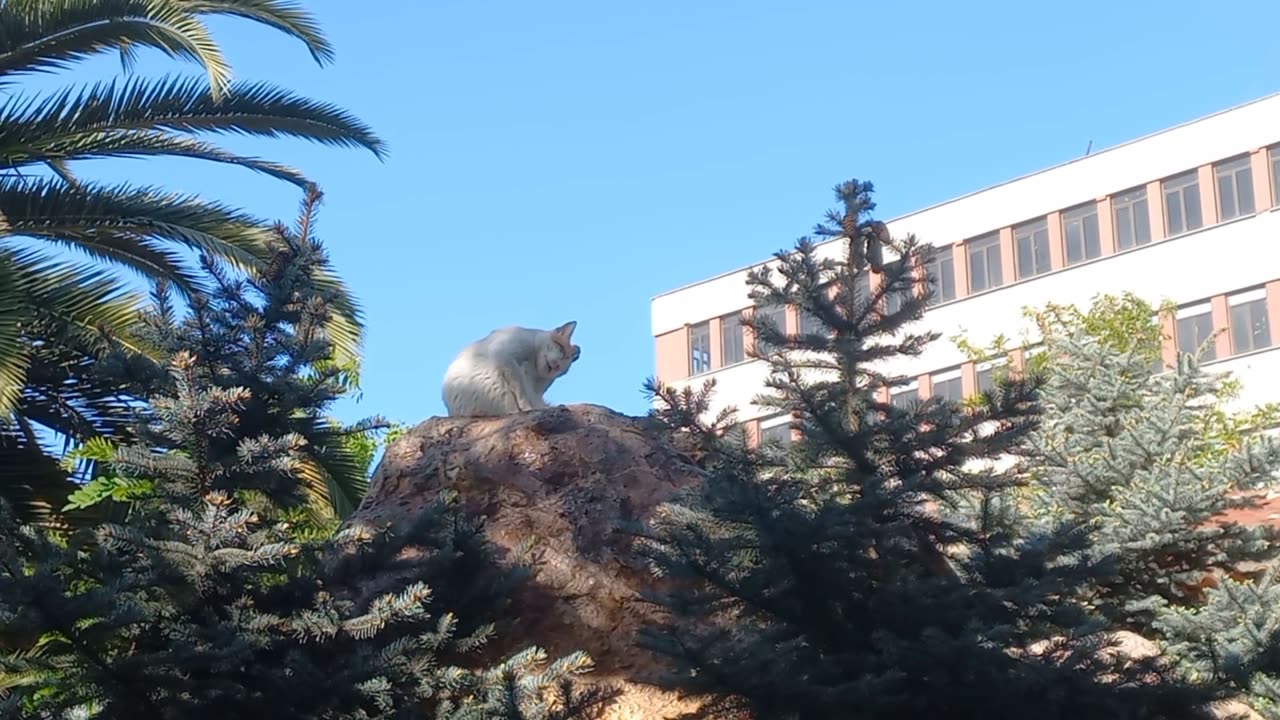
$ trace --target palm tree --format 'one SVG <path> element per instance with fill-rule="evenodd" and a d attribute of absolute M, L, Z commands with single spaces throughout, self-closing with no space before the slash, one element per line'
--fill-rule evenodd
<path fill-rule="evenodd" d="M 200 137 L 215 134 L 300 138 L 332 146 L 363 148 L 383 158 L 386 147 L 365 124 L 344 110 L 264 83 L 236 81 L 203 20 L 206 16 L 234 16 L 269 26 L 301 41 L 319 64 L 333 59 L 333 49 L 309 13 L 287 0 L 0 0 L 0 84 L 11 92 L 0 105 L 0 492 L 32 515 L 47 517 L 67 490 L 65 469 L 40 449 L 35 428 L 42 427 L 73 442 L 118 431 L 131 400 L 93 374 L 93 363 L 123 345 L 145 363 L 147 348 L 127 346 L 144 297 L 124 283 L 121 270 L 162 282 L 187 297 L 207 287 L 197 257 L 209 258 L 226 267 L 252 272 L 273 255 L 272 223 L 223 204 L 154 187 L 97 183 L 74 174 L 77 159 L 183 157 L 236 165 L 306 187 L 311 183 L 300 171 L 268 160 L 235 154 Z M 143 47 L 197 63 L 204 71 L 201 78 L 133 76 L 90 86 L 72 86 L 49 94 L 26 94 L 13 89 L 24 75 L 60 71 L 103 52 L 118 52 L 128 72 Z M 342 361 L 358 357 L 363 323 L 353 300 L 330 328 Z M 59 257 L 52 251 L 69 249 L 83 256 L 77 263 Z"/>

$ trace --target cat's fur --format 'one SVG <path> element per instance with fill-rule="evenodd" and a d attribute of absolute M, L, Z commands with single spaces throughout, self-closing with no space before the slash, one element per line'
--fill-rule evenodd
<path fill-rule="evenodd" d="M 557 378 L 563 376 L 580 356 L 581 348 L 570 341 L 577 321 L 571 321 L 551 331 L 512 326 L 494 330 L 483 338 L 467 345 L 450 364 L 444 376 L 443 399 L 449 416 L 495 416 L 512 414 L 548 406 L 543 398 L 545 392 Z"/>

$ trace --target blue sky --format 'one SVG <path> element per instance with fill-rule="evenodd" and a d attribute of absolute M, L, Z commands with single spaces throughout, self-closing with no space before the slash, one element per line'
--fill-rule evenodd
<path fill-rule="evenodd" d="M 550 327 L 574 318 L 583 359 L 547 395 L 551 402 L 592 402 L 637 415 L 646 409 L 640 386 L 654 366 L 648 302 L 657 293 L 759 260 L 806 233 L 832 203 L 831 186 L 852 176 L 876 183 L 880 217 L 896 215 L 1082 155 L 1090 142 L 1098 149 L 1280 90 L 1280 5 L 1251 0 L 1233 2 L 913 3 L 662 1 L 645 3 L 401 1 L 389 3 L 308 0 L 337 47 L 337 63 L 317 68 L 300 44 L 246 22 L 214 22 L 238 77 L 268 80 L 345 106 L 369 122 L 391 146 L 389 159 L 290 141 L 225 143 L 298 166 L 320 182 L 327 195 L 319 231 L 368 314 L 364 399 L 340 409 L 348 419 L 375 413 L 412 423 L 443 412 L 439 379 L 461 346 L 503 324 Z M 114 161 L 86 175 L 156 183 L 233 202 L 263 216 L 292 219 L 300 196 L 294 187 L 246 172 L 185 162 Z M 141 72 L 191 71 L 150 54 Z"/>

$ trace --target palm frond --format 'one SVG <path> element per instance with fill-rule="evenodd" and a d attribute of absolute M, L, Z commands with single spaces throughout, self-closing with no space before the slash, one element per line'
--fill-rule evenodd
<path fill-rule="evenodd" d="M 54 154 L 69 156 L 90 152 L 97 142 L 115 132 L 164 130 L 188 134 L 208 133 L 304 139 L 326 145 L 367 149 L 381 159 L 386 153 L 385 143 L 373 133 L 370 127 L 351 113 L 335 105 L 302 97 L 267 83 L 247 82 L 232 83 L 225 98 L 214 97 L 208 84 L 199 78 L 171 76 L 159 78 L 131 78 L 123 82 L 104 82 L 81 88 L 69 88 L 44 96 L 16 96 L 0 110 L 0 157 L 44 156 Z"/>
<path fill-rule="evenodd" d="M 173 0 L 11 0 L 0 6 L 0 77 L 65 69 L 77 62 L 107 50 L 118 49 L 127 55 L 140 46 L 160 50 L 168 56 L 195 61 L 205 69 L 215 96 L 221 96 L 230 82 L 230 68 L 207 28 L 183 3 Z"/>
<path fill-rule="evenodd" d="M 66 162 L 73 160 L 116 158 L 140 158 L 160 156 L 181 157 L 235 165 L 259 172 L 304 187 L 310 183 L 309 179 L 296 169 L 259 158 L 232 153 L 207 142 L 166 132 L 145 130 L 103 131 L 95 130 L 59 136 L 48 136 L 29 146 L 10 148 L 5 160 L 12 167 L 38 163 L 49 164 L 70 186 L 78 184 L 66 169 Z"/>
<path fill-rule="evenodd" d="M 369 436 L 387 428 L 387 422 L 381 417 L 367 418 L 351 425 L 344 425 L 332 418 L 320 416 L 298 417 L 293 430 L 307 440 L 303 454 L 305 461 L 299 469 L 299 476 L 313 500 L 320 502 L 339 519 L 346 518 L 358 507 L 368 489 L 369 455 L 360 451 L 359 442 L 352 442 L 360 436 Z"/>
<path fill-rule="evenodd" d="M 181 288 L 183 293 L 189 294 L 201 288 L 205 281 L 193 262 L 165 242 L 128 232 L 110 234 L 94 233 L 92 244 L 78 246 L 77 249 L 92 258 L 110 265 L 126 268 L 145 278 L 169 280 L 172 284 Z M 54 243 L 74 247 L 73 243 L 55 240 Z"/>
<path fill-rule="evenodd" d="M 308 500 L 300 507 L 311 520 L 322 526 L 328 525 L 332 520 L 342 517 L 335 512 L 341 498 L 335 493 L 335 488 L 332 480 L 321 463 L 313 455 L 305 454 L 298 458 L 294 471 Z"/>
<path fill-rule="evenodd" d="M 362 308 L 348 287 L 337 275 L 327 268 L 316 270 L 314 280 L 316 285 L 330 292 L 329 298 L 334 311 L 325 324 L 325 333 L 333 345 L 334 361 L 342 365 L 360 360 L 365 330 Z"/>
<path fill-rule="evenodd" d="M 144 296 L 139 292 L 126 287 L 105 268 L 89 263 L 71 263 L 52 259 L 37 250 L 0 253 L 15 271 L 16 286 L 28 308 L 28 322 L 35 327 L 45 326 L 58 328 L 60 344 L 75 338 L 75 347 L 96 355 L 107 353 L 125 340 L 143 310 Z M 24 328 L 24 333 L 30 336 L 31 328 Z"/>
<path fill-rule="evenodd" d="M 276 0 L 179 0 L 191 13 L 198 14 L 232 15 L 251 20 L 273 28 L 304 42 L 313 58 L 320 64 L 332 61 L 335 55 L 333 46 L 324 35 L 317 21 L 299 3 Z"/>
<path fill-rule="evenodd" d="M 20 338 L 25 306 L 19 284 L 20 270 L 9 256 L 0 253 L 0 417 L 7 415 L 12 411 L 23 386 L 27 361 L 27 349 Z"/>
<path fill-rule="evenodd" d="M 146 238 L 186 247 L 245 270 L 255 269 L 269 257 L 274 240 L 270 224 L 222 204 L 145 187 L 137 188 L 126 185 L 106 186 L 87 183 L 70 188 L 52 179 L 0 177 L 0 215 L 9 219 L 10 234 L 60 243 L 154 276 L 161 268 L 177 289 L 189 294 L 197 284 L 195 276 L 176 272 L 175 256 L 138 242 Z"/>
<path fill-rule="evenodd" d="M 367 469 L 350 449 L 339 442 L 328 442 L 315 450 L 314 457 L 323 474 L 326 481 L 329 502 L 338 518 L 346 518 L 358 507 L 368 489 Z"/>
<path fill-rule="evenodd" d="M 64 452 L 87 440 L 102 436 L 115 437 L 127 434 L 137 408 L 128 396 L 122 393 L 123 388 L 114 387 L 93 374 L 91 364 L 83 361 L 72 367 L 58 366 L 37 358 L 30 369 L 31 380 L 25 385 L 16 416 L 42 428 L 52 434 L 49 439 L 61 443 Z"/>
<path fill-rule="evenodd" d="M 60 508 L 64 506 L 67 498 L 76 487 L 62 467 L 40 447 L 12 426 L 0 426 L 0 496 L 7 500 L 22 521 L 44 527 L 59 524 Z"/>
<path fill-rule="evenodd" d="M 45 673 L 39 670 L 31 669 L 15 670 L 0 670 L 0 699 L 7 698 L 14 689 L 35 684 L 42 681 L 45 677 Z M 13 665 L 23 661 L 28 661 L 42 655 L 44 648 L 39 646 L 12 650 L 6 647 L 2 649 L 7 653 L 3 665 Z"/>
<path fill-rule="evenodd" d="M 295 230 L 300 241 L 308 244 L 319 261 L 312 271 L 312 281 L 316 289 L 326 300 L 332 312 L 324 326 L 325 334 L 332 345 L 333 361 L 340 366 L 357 364 L 360 358 L 365 328 L 361 307 L 349 288 L 333 270 L 327 251 L 315 236 L 318 219 L 317 213 L 324 194 L 314 185 L 308 187 L 301 204 L 300 215 Z"/>
<path fill-rule="evenodd" d="M 142 350 L 132 345 L 130 331 L 139 318 L 143 305 L 143 295 L 121 284 L 103 268 L 54 260 L 32 249 L 24 252 L 0 251 L 0 269 L 5 277 L 3 296 L 10 298 L 18 337 L 0 348 L 0 362 L 12 371 L 3 384 L 7 392 L 4 416 L 33 422 L 65 438 L 79 440 L 121 429 L 129 402 L 119 383 L 97 373 L 96 362 L 114 351 L 136 354 Z"/>
<path fill-rule="evenodd" d="M 79 186 L 80 182 L 71 171 L 65 159 L 59 158 L 47 158 L 45 161 L 46 165 L 64 182 L 70 186 L 75 187 Z"/>

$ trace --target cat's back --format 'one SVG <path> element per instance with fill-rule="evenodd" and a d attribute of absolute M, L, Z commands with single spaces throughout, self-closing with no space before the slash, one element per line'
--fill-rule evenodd
<path fill-rule="evenodd" d="M 468 375 L 480 369 L 519 363 L 521 358 L 536 349 L 539 332 L 535 330 L 514 325 L 495 329 L 483 337 L 468 344 L 461 349 L 449 366 L 446 372 L 446 378 L 451 378 Z"/>
<path fill-rule="evenodd" d="M 499 415 L 519 410 L 508 402 L 510 372 L 519 366 L 521 357 L 537 342 L 537 331 L 517 326 L 509 326 L 493 330 L 487 335 L 464 346 L 446 369 L 443 387 L 443 399 L 450 415 Z"/>
<path fill-rule="evenodd" d="M 537 342 L 538 331 L 514 325 L 495 329 L 485 336 L 466 345 L 458 354 L 457 359 L 467 358 L 474 360 L 486 359 L 493 360 L 502 360 L 523 348 L 532 346 Z"/>

